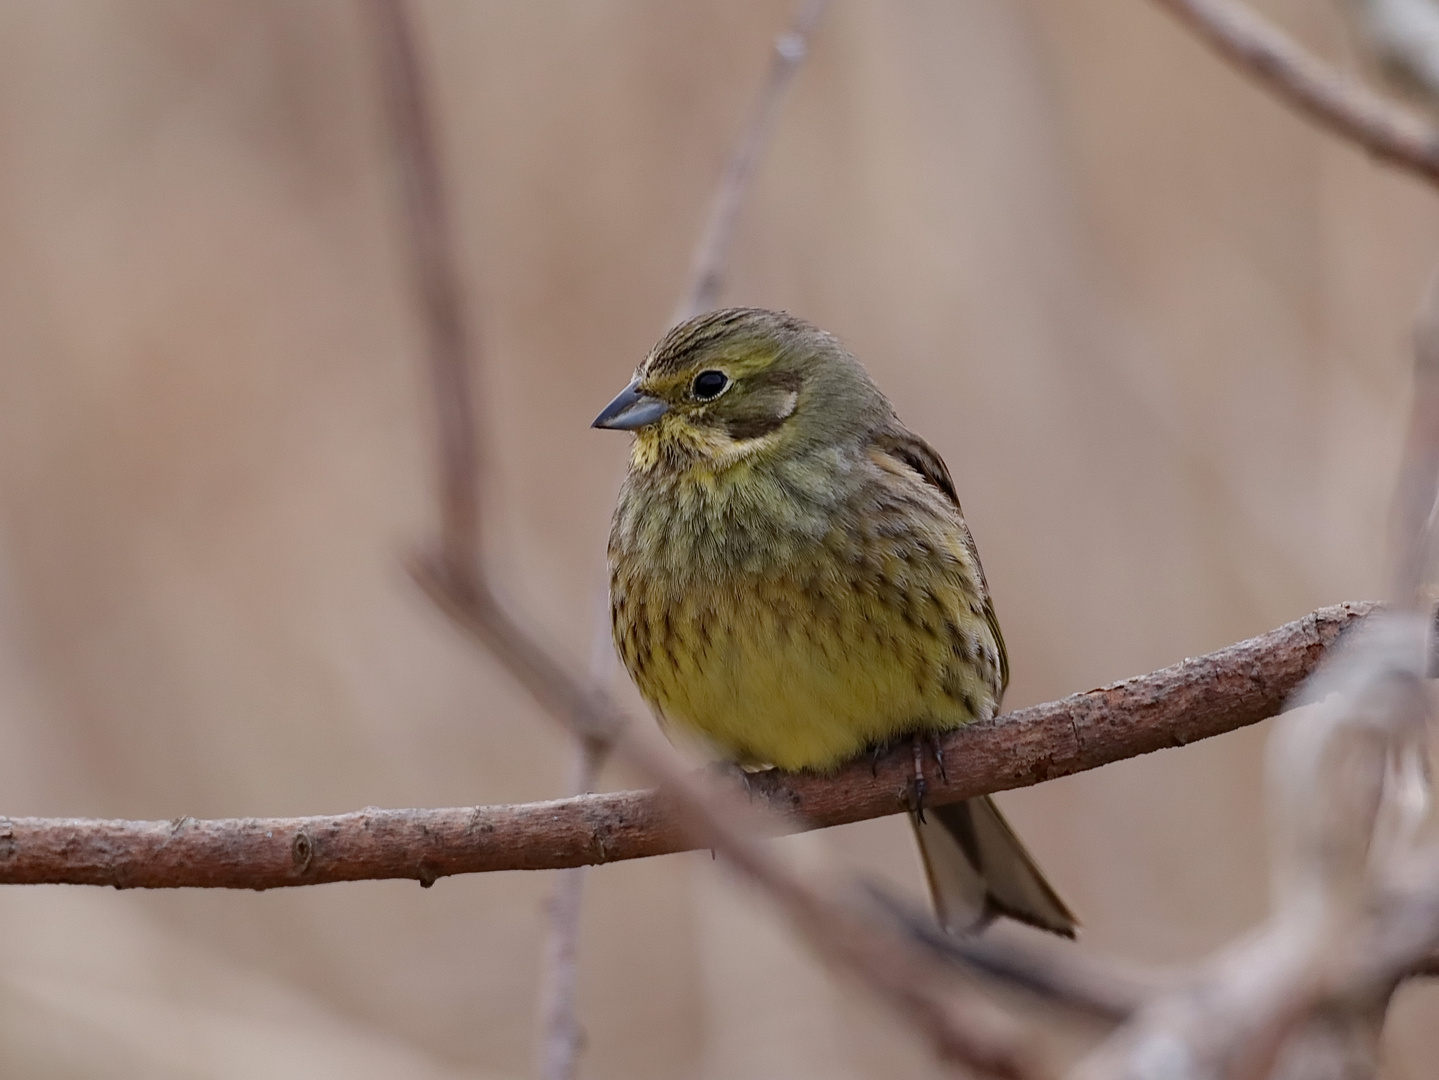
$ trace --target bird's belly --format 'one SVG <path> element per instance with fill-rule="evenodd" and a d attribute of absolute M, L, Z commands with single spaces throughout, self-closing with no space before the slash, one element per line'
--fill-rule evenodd
<path fill-rule="evenodd" d="M 682 614 L 672 622 L 675 639 L 704 642 L 701 648 L 654 650 L 642 687 L 668 723 L 697 732 L 728 758 L 748 764 L 767 764 L 790 770 L 830 770 L 877 742 L 915 731 L 953 728 L 975 717 L 940 689 L 937 668 L 943 662 L 936 652 L 890 631 L 880 622 L 862 617 L 827 621 L 800 618 L 782 602 L 747 605 L 724 625 Z"/>

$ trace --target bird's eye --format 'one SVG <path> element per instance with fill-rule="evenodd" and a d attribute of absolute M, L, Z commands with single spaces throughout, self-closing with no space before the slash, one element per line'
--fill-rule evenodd
<path fill-rule="evenodd" d="M 692 385 L 693 394 L 696 398 L 703 401 L 712 399 L 719 395 L 727 386 L 729 381 L 726 375 L 720 371 L 709 370 L 699 373 L 695 378 Z"/>

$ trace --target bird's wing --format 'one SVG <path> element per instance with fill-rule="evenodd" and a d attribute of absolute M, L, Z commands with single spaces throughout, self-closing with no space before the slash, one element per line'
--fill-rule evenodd
<path fill-rule="evenodd" d="M 896 424 L 877 433 L 874 440 L 876 448 L 898 460 L 943 494 L 954 507 L 962 541 L 972 557 L 978 572 L 984 617 L 997 646 L 1001 679 L 1000 692 L 1001 698 L 1009 680 L 1009 666 L 1005 644 L 972 535 L 964 519 L 962 509 L 949 471 L 941 456 L 921 438 Z"/>
<path fill-rule="evenodd" d="M 1067 937 L 1075 937 L 1077 921 L 988 796 L 927 810 L 927 817 L 911 815 L 938 916 L 947 929 L 962 933 L 977 930 L 1000 914 Z M 915 472 L 925 482 L 942 493 L 953 506 L 960 537 L 976 565 L 984 615 L 998 650 L 1002 694 L 1009 677 L 1006 650 L 972 536 L 966 524 L 950 474 L 940 455 L 924 441 L 896 424 L 875 437 L 876 448 Z"/>

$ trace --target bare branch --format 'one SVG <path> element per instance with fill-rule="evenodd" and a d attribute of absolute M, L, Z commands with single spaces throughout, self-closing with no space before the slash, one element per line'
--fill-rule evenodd
<path fill-rule="evenodd" d="M 1349 0 L 1346 4 L 1368 46 L 1380 61 L 1384 70 L 1405 91 L 1419 95 L 1432 107 L 1439 106 L 1439 5 L 1432 0 Z"/>
<path fill-rule="evenodd" d="M 1151 970 L 1123 967 L 1111 959 L 1099 960 L 1052 941 L 1037 945 L 1024 940 L 1000 939 L 990 936 L 953 934 L 940 927 L 933 917 L 892 896 L 878 886 L 870 889 L 882 909 L 898 920 L 907 933 L 969 973 L 988 978 L 1094 1020 L 1115 1024 L 1127 1020 L 1157 994 L 1173 987 L 1176 980 Z"/>
<path fill-rule="evenodd" d="M 1175 15 L 1224 58 L 1323 127 L 1362 146 L 1379 159 L 1412 172 L 1433 183 L 1439 183 L 1439 131 L 1417 115 L 1370 90 L 1314 56 L 1246 6 L 1233 0 L 1154 0 Z"/>
<path fill-rule="evenodd" d="M 742 202 L 769 135 L 779 115 L 785 96 L 809 49 L 810 40 L 829 0 L 803 0 L 790 29 L 776 39 L 771 66 L 756 106 L 729 157 L 710 208 L 706 226 L 692 259 L 689 288 L 671 320 L 676 324 L 714 307 L 723 281 L 723 273 Z"/>
<path fill-rule="evenodd" d="M 479 452 L 472 407 L 471 368 L 477 353 L 467 324 L 452 229 L 416 35 L 403 0 L 367 0 L 396 163 L 402 182 L 410 256 L 429 346 L 430 374 L 438 417 L 441 530 L 440 556 L 448 579 L 472 591 L 480 556 L 478 520 Z"/>
<path fill-rule="evenodd" d="M 1431 586 L 1439 534 L 1435 521 L 1439 521 L 1439 273 L 1435 274 L 1416 323 L 1413 398 L 1391 515 L 1393 534 L 1391 545 L 1394 579 L 1393 598 L 1396 603 L 1426 607 L 1439 597 L 1425 596 L 1426 586 Z"/>
<path fill-rule="evenodd" d="M 1410 612 L 1373 619 L 1307 685 L 1301 700 L 1311 708 L 1287 715 L 1269 742 L 1269 825 L 1275 852 L 1274 910 L 1266 924 L 1195 967 L 1171 992 L 1158 995 L 1077 1071 L 1086 1080 L 1167 1076 L 1180 1080 L 1372 1075 L 1384 1010 L 1397 981 L 1414 973 L 1439 942 L 1439 848 L 1415 855 L 1416 827 L 1428 809 L 1427 730 L 1431 717 L 1430 694 L 1424 683 L 1429 658 L 1428 619 Z"/>
<path fill-rule="evenodd" d="M 409 878 L 427 884 L 450 874 L 597 864 L 681 851 L 704 845 L 678 818 L 672 799 L 653 791 L 624 791 L 530 804 L 430 810 L 367 810 L 335 816 L 139 822 L 0 817 L 0 884 L 67 883 L 152 888 L 193 887 L 263 889 L 368 879 Z M 1027 785 L 1233 730 L 1274 715 L 1339 634 L 1374 608 L 1371 604 L 1329 607 L 1253 639 L 1139 678 L 1014 712 L 949 734 L 943 742 L 948 778 L 933 777 L 927 797 L 933 805 Z M 859 762 L 832 777 L 771 773 L 753 775 L 753 792 L 789 816 L 795 828 L 817 828 L 902 812 L 912 758 L 901 746 L 875 763 Z"/>

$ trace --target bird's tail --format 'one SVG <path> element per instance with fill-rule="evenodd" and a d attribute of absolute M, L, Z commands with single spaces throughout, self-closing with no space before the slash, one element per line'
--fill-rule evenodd
<path fill-rule="evenodd" d="M 938 918 L 947 929 L 960 933 L 978 930 L 1000 915 L 1073 939 L 1079 922 L 1053 889 L 991 799 L 986 796 L 948 805 L 924 809 L 924 820 L 911 816 Z"/>

